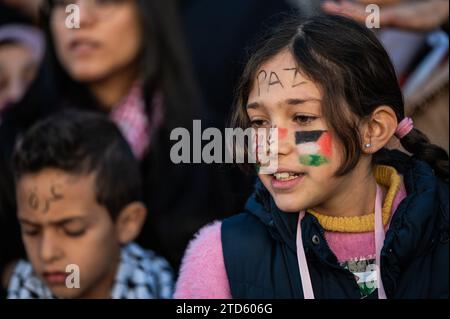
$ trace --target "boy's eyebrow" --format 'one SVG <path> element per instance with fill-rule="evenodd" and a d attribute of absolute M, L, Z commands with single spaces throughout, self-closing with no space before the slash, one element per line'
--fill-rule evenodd
<path fill-rule="evenodd" d="M 85 219 L 81 217 L 69 217 L 61 220 L 55 221 L 50 222 L 51 225 L 61 226 L 68 223 L 75 221 L 82 221 Z M 19 222 L 32 225 L 33 226 L 41 226 L 41 224 L 36 223 L 23 218 L 19 218 Z"/>
<path fill-rule="evenodd" d="M 33 226 L 40 226 L 40 224 L 21 218 L 18 218 L 18 219 L 20 223 L 29 224 Z"/>
<path fill-rule="evenodd" d="M 81 217 L 70 217 L 57 221 L 51 222 L 49 223 L 57 226 L 61 226 L 68 223 L 75 221 L 82 221 L 85 219 Z"/>

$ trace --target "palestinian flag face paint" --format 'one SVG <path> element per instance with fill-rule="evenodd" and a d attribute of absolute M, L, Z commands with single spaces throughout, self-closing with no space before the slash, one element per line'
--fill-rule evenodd
<path fill-rule="evenodd" d="M 331 134 L 327 131 L 321 131 L 300 131 L 295 133 L 296 139 L 296 144 L 297 150 L 300 156 L 300 163 L 304 165 L 317 167 L 328 163 L 330 159 L 332 151 L 331 138 Z"/>

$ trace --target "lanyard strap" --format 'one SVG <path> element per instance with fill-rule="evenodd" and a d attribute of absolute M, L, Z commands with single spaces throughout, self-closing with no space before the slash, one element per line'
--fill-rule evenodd
<path fill-rule="evenodd" d="M 379 185 L 377 184 L 376 198 L 375 203 L 375 240 L 377 281 L 378 289 L 378 299 L 387 299 L 381 277 L 380 256 L 384 241 L 385 236 L 382 219 L 382 191 Z M 315 299 L 310 276 L 303 245 L 301 226 L 301 222 L 305 215 L 305 211 L 300 211 L 297 228 L 297 256 L 304 297 L 306 299 Z"/>
<path fill-rule="evenodd" d="M 377 191 L 375 207 L 375 240 L 376 260 L 376 264 L 378 292 L 378 299 L 387 299 L 383 284 L 381 277 L 381 252 L 384 243 L 385 235 L 382 218 L 382 192 L 381 188 L 377 183 Z"/>

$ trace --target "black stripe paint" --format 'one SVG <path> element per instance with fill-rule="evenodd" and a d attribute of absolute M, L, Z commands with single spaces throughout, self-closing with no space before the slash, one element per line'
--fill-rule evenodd
<path fill-rule="evenodd" d="M 310 142 L 316 142 L 321 136 L 326 131 L 322 130 L 317 130 L 315 131 L 299 131 L 295 132 L 296 145 L 297 144 L 302 144 Z"/>

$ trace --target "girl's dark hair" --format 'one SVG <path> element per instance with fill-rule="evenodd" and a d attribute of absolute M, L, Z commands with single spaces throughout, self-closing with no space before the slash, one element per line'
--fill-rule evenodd
<path fill-rule="evenodd" d="M 140 78 L 143 84 L 143 91 L 148 117 L 152 117 L 151 102 L 156 89 L 160 89 L 164 97 L 164 126 L 169 133 L 175 127 L 192 125 L 192 119 L 198 115 L 199 97 L 198 89 L 192 76 L 191 67 L 183 39 L 177 7 L 177 1 L 173 0 L 162 1 L 154 0 L 134 0 L 138 7 L 139 17 L 142 27 L 142 49 L 139 62 Z M 57 57 L 50 27 L 50 21 L 53 5 L 53 0 L 46 0 L 41 9 L 41 21 L 46 34 L 47 48 L 46 63 L 59 87 L 55 89 L 62 94 L 62 100 L 70 106 L 101 111 L 101 107 L 90 93 L 86 85 L 77 82 L 70 78 Z"/>
<path fill-rule="evenodd" d="M 340 177 L 352 170 L 356 165 L 362 153 L 362 144 L 357 127 L 359 121 L 368 117 L 378 106 L 387 105 L 393 109 L 399 123 L 404 117 L 404 101 L 393 66 L 386 52 L 374 34 L 365 27 L 345 17 L 329 15 L 319 15 L 303 19 L 296 14 L 285 18 L 284 22 L 276 28 L 271 30 L 260 39 L 247 63 L 237 89 L 234 105 L 235 108 L 231 119 L 233 127 L 248 128 L 250 124 L 246 111 L 249 94 L 257 72 L 262 64 L 287 48 L 292 54 L 302 74 L 318 85 L 323 94 L 322 101 L 323 113 L 331 129 L 342 143 L 344 162 L 335 174 Z M 437 175 L 447 181 L 449 173 L 448 162 L 448 154 L 441 148 L 430 143 L 426 136 L 417 129 L 413 130 L 401 140 L 402 146 L 416 157 L 430 164 Z M 378 153 L 373 155 L 376 163 Z"/>

